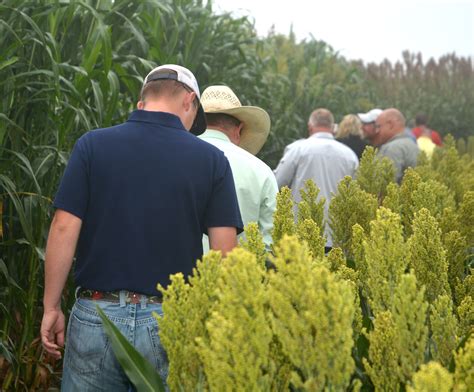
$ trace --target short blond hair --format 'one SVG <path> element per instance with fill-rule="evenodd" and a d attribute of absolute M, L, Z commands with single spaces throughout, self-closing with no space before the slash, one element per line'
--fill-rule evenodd
<path fill-rule="evenodd" d="M 353 114 L 347 114 L 342 120 L 339 124 L 337 129 L 336 138 L 344 138 L 350 135 L 354 135 L 362 137 L 362 124 L 358 116 Z"/>

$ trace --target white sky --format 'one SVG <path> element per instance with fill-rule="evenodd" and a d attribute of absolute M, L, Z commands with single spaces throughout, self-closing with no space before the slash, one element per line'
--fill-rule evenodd
<path fill-rule="evenodd" d="M 474 60 L 474 0 L 314 0 L 276 0 L 272 1 L 262 0 L 213 0 L 213 8 L 217 11 L 232 11 L 236 16 L 249 15 L 254 19 L 258 35 L 265 36 L 273 24 L 278 33 L 289 34 L 291 24 L 298 40 L 314 35 L 315 39 L 324 41 L 348 59 L 361 59 L 367 62 L 379 62 L 386 58 L 393 62 L 401 58 L 402 51 L 407 49 L 411 52 L 421 52 L 425 61 L 432 57 L 438 58 L 443 54 L 455 52 L 459 56 L 471 56 Z"/>

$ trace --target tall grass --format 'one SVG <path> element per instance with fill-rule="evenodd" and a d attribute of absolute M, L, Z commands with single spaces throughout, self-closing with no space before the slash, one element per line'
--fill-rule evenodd
<path fill-rule="evenodd" d="M 38 334 L 42 311 L 41 305 L 44 250 L 52 209 L 52 199 L 74 141 L 85 131 L 99 127 L 105 127 L 124 120 L 133 108 L 144 74 L 157 64 L 172 62 L 185 64 L 202 75 L 201 80 L 225 80 L 227 72 L 231 80 L 245 74 L 246 52 L 241 48 L 254 42 L 252 26 L 245 20 L 235 20 L 226 15 L 215 17 L 211 8 L 194 1 L 148 1 L 132 3 L 128 1 L 18 1 L 6 0 L 0 6 L 0 85 L 3 92 L 0 99 L 0 190 L 2 205 L 2 225 L 0 267 L 0 390 L 17 390 L 44 387 L 56 383 L 54 375 L 59 366 L 43 356 Z M 64 308 L 69 308 L 73 299 L 70 283 L 63 297 Z M 216 66 L 225 57 L 230 70 Z"/>

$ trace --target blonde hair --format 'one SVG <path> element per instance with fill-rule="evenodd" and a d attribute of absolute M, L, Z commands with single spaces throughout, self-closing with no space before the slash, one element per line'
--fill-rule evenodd
<path fill-rule="evenodd" d="M 362 124 L 358 116 L 353 114 L 345 115 L 343 119 L 339 124 L 337 128 L 336 138 L 344 138 L 350 135 L 354 135 L 362 137 Z"/>

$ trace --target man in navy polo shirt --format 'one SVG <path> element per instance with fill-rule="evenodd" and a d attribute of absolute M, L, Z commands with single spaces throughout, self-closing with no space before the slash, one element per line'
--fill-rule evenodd
<path fill-rule="evenodd" d="M 99 305 L 126 337 L 157 369 L 165 380 L 167 372 L 166 356 L 159 341 L 157 324 L 151 313 L 162 313 L 160 293 L 156 289 L 158 283 L 166 287 L 170 274 L 181 272 L 186 276 L 191 273 L 196 261 L 202 254 L 202 233 L 209 234 L 211 248 L 227 253 L 237 244 L 236 235 L 242 231 L 242 222 L 237 202 L 232 174 L 228 161 L 220 150 L 192 135 L 203 132 L 206 126 L 197 82 L 191 71 L 176 65 L 166 65 L 155 68 L 145 79 L 138 107 L 123 124 L 86 133 L 76 143 L 54 201 L 56 212 L 52 222 L 46 249 L 44 307 L 41 335 L 45 351 L 60 358 L 60 348 L 64 343 L 65 319 L 61 309 L 61 295 L 75 255 L 74 278 L 79 287 L 76 302 L 72 310 L 67 331 L 62 390 L 100 390 L 127 391 L 131 385 L 114 356 L 94 306 Z"/>

